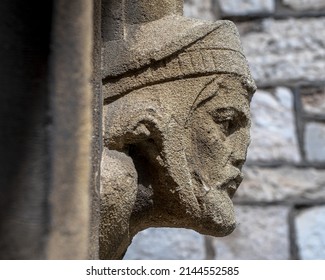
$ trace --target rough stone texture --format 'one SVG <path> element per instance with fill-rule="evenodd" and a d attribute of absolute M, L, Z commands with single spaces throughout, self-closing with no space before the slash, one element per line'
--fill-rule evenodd
<path fill-rule="evenodd" d="M 136 202 L 124 203 L 135 206 L 130 217 L 130 236 L 149 226 L 169 226 L 188 227 L 205 234 L 222 236 L 231 232 L 234 225 L 234 219 L 231 198 L 242 178 L 240 169 L 245 159 L 249 136 L 249 109 L 248 100 L 245 96 L 237 93 L 242 91 L 241 85 L 229 76 L 220 75 L 214 82 L 211 77 L 187 79 L 160 84 L 133 92 L 107 106 L 105 132 L 104 136 L 107 147 L 121 152 L 125 151 L 132 160 L 137 171 L 139 188 Z M 106 213 L 102 213 L 102 217 L 110 217 L 119 213 L 110 213 L 113 209 L 109 206 Z M 210 93 L 214 94 L 218 82 L 226 91 L 220 87 L 217 95 L 211 97 Z M 108 179 L 108 184 L 102 183 L 103 190 L 113 188 Z M 111 196 L 107 198 L 107 205 L 113 205 L 114 201 Z M 112 226 L 106 226 L 100 235 L 105 237 L 105 230 L 111 230 Z M 198 101 L 197 94 L 208 84 L 207 91 L 203 90 Z M 106 249 L 102 238 L 103 254 L 110 251 Z M 193 103 L 202 104 L 193 110 Z M 183 97 L 186 92 L 187 100 Z M 111 175 L 118 172 L 113 170 Z"/>
<path fill-rule="evenodd" d="M 187 0 L 189 1 L 184 1 L 184 16 L 201 19 L 208 20 L 214 20 L 215 18 L 215 14 L 217 13 L 212 6 L 212 1 L 210 0 Z"/>
<path fill-rule="evenodd" d="M 256 10 L 260 4 L 265 5 L 267 1 L 217 1 L 213 1 L 213 8 L 221 4 L 232 6 L 228 14 L 221 11 L 220 15 L 224 18 L 238 19 L 236 23 L 242 37 L 245 53 L 251 66 L 254 77 L 265 94 L 258 101 L 259 91 L 253 98 L 252 110 L 253 128 L 259 122 L 263 133 L 256 133 L 254 128 L 251 134 L 252 139 L 259 137 L 259 144 L 258 149 L 254 149 L 253 143 L 248 153 L 248 158 L 256 158 L 261 160 L 250 160 L 249 165 L 244 170 L 245 179 L 234 197 L 235 202 L 247 204 L 252 203 L 277 207 L 289 204 L 301 210 L 301 205 L 324 205 L 325 201 L 324 170 L 325 163 L 324 156 L 324 138 L 325 94 L 324 90 L 325 72 L 325 38 L 324 30 L 325 22 L 325 0 L 279 0 L 273 1 L 276 7 L 272 11 L 250 12 L 245 13 L 242 3 L 254 3 Z M 249 246 L 244 247 L 234 238 L 226 244 L 235 252 L 239 251 L 241 256 L 250 256 L 252 251 L 263 251 L 266 245 L 269 255 L 278 254 L 279 248 L 276 244 L 272 250 L 267 242 L 251 242 Z M 291 242 L 290 258 L 299 258 L 299 253 L 295 249 L 297 242 L 294 231 L 284 237 L 287 243 Z M 310 239 L 318 241 L 322 233 L 316 224 L 307 227 L 311 231 L 317 228 L 319 232 L 316 237 L 303 236 L 305 244 L 314 242 Z M 284 98 L 289 106 L 283 106 L 275 94 L 280 86 L 287 87 L 284 91 Z M 311 258 L 318 258 L 319 248 L 324 251 L 323 245 L 319 244 L 308 248 Z M 293 211 L 288 218 L 283 220 L 283 227 L 288 229 L 288 223 L 292 232 L 295 216 Z M 313 221 L 317 211 L 313 211 L 305 220 Z M 274 219 L 274 215 L 263 217 L 266 224 L 268 219 Z M 255 223 L 259 217 L 251 213 Z M 267 232 L 272 233 L 272 229 L 265 228 Z M 237 9 L 238 14 L 233 13 Z M 305 258 L 301 252 L 301 258 Z"/>
<path fill-rule="evenodd" d="M 288 6 L 293 9 L 298 11 L 313 10 L 325 9 L 325 1 L 323 0 L 282 0 L 283 4 Z"/>
<path fill-rule="evenodd" d="M 273 0 L 218 0 L 222 13 L 227 16 L 241 15 L 245 15 L 261 13 L 271 13 L 274 11 L 275 7 L 275 1 Z"/>
<path fill-rule="evenodd" d="M 102 245 L 99 249 L 99 254 L 102 258 L 108 254 L 109 254 L 110 258 L 119 258 L 124 252 L 126 247 L 129 245 L 132 238 L 129 234 L 129 222 L 131 215 L 133 206 L 135 203 L 137 195 L 137 174 L 132 159 L 123 153 L 115 151 L 111 151 L 105 148 L 102 156 L 101 177 L 102 175 L 101 183 L 102 187 L 101 192 L 101 206 L 100 204 L 101 214 L 100 241 Z"/>
<path fill-rule="evenodd" d="M 287 224 L 289 209 L 283 206 L 274 206 L 264 207 L 254 206 L 236 206 L 236 213 L 238 225 L 232 234 L 223 238 L 215 238 L 214 242 L 216 254 L 216 259 L 269 259 L 273 260 L 280 259 L 289 259 L 289 233 Z"/>
<path fill-rule="evenodd" d="M 92 75 L 92 118 L 92 161 L 92 166 L 90 184 L 91 218 L 90 222 L 89 247 L 89 259 L 98 259 L 99 247 L 99 235 L 100 213 L 100 176 L 101 178 L 100 169 L 102 154 L 102 125 L 103 107 L 101 69 L 101 14 L 101 0 L 95 0 L 93 8 L 93 40 L 92 63 L 93 68 Z"/>
<path fill-rule="evenodd" d="M 141 259 L 180 260 L 201 260 L 205 258 L 205 250 L 204 237 L 201 235 L 191 230 L 167 228 L 150 228 L 139 233 L 135 236 L 130 247 L 129 247 L 124 259 L 134 260 Z"/>
<path fill-rule="evenodd" d="M 282 87 L 277 87 L 273 93 L 265 91 L 258 90 L 254 96 L 251 105 L 252 124 L 251 131 L 251 143 L 248 152 L 248 161 L 266 161 L 283 160 L 292 162 L 296 162 L 300 159 L 295 131 L 293 108 L 293 97 L 290 90 Z"/>
<path fill-rule="evenodd" d="M 324 205 L 319 207 L 313 207 L 305 210 L 301 210 L 296 217 L 295 221 L 297 238 L 298 247 L 300 258 L 306 260 L 313 260 L 317 259 L 324 260 L 325 258 L 325 209 Z"/>
<path fill-rule="evenodd" d="M 235 196 L 235 201 L 242 201 L 277 202 L 282 201 L 286 202 L 291 201 L 309 201 L 325 199 L 325 174 L 323 170 L 288 167 L 270 168 L 248 167 L 244 167 L 244 180 Z"/>
<path fill-rule="evenodd" d="M 309 161 L 321 162 L 325 162 L 325 124 L 323 123 L 317 123 L 311 122 L 313 123 L 307 123 L 305 130 L 305 146 L 306 156 Z"/>
<path fill-rule="evenodd" d="M 325 47 L 325 31 L 324 27 L 325 23 L 325 17 L 316 19 L 297 19 L 281 20 L 267 19 L 263 20 L 260 31 L 248 33 L 242 37 L 244 49 L 248 60 L 251 66 L 252 73 L 258 85 L 275 85 L 297 81 L 316 81 L 325 80 Z"/>
<path fill-rule="evenodd" d="M 152 6 L 152 0 L 126 2 L 134 8 L 121 32 L 126 31 L 127 36 L 122 36 L 123 40 L 112 40 L 104 35 L 103 50 L 103 69 L 104 121 L 104 146 L 118 156 L 111 157 L 109 151 L 103 159 L 102 204 L 100 238 L 100 258 L 111 259 L 120 258 L 135 234 L 149 227 L 181 227 L 193 229 L 201 233 L 216 236 L 223 236 L 231 233 L 235 226 L 234 208 L 231 199 L 242 179 L 241 168 L 245 160 L 249 139 L 250 118 L 249 105 L 251 97 L 256 88 L 250 74 L 235 25 L 228 21 L 218 21 L 214 23 L 182 17 L 174 8 L 183 1 L 155 1 L 156 5 Z M 108 22 L 122 24 L 113 16 Z M 122 169 L 123 162 L 129 162 L 127 170 Z M 132 10 L 126 5 L 126 14 Z M 113 166 L 110 171 L 105 166 Z"/>
<path fill-rule="evenodd" d="M 302 102 L 304 111 L 308 113 L 320 115 L 325 115 L 325 86 L 318 88 L 313 88 L 305 89 L 301 92 L 303 92 L 302 97 Z"/>

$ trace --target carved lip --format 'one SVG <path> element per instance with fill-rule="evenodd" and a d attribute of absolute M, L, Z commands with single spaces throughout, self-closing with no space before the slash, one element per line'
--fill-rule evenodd
<path fill-rule="evenodd" d="M 222 183 L 222 189 L 225 189 L 230 197 L 231 198 L 233 197 L 235 193 L 243 179 L 243 175 L 244 174 L 240 173 L 227 179 L 223 185 Z"/>

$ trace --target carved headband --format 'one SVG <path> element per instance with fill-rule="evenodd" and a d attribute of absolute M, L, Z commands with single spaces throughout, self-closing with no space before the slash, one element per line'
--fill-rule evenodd
<path fill-rule="evenodd" d="M 128 62 L 128 65 L 123 65 L 123 61 L 119 61 L 107 74 L 103 81 L 104 86 L 103 89 L 104 98 L 108 103 L 115 100 L 131 91 L 150 85 L 166 82 L 179 79 L 216 74 L 231 74 L 243 76 L 248 87 L 254 90 L 255 84 L 252 78 L 249 70 L 247 61 L 243 53 L 236 27 L 232 22 L 226 21 L 219 21 L 215 23 L 205 23 L 205 25 L 195 26 L 195 36 L 177 38 L 170 42 L 168 46 L 156 52 L 157 47 L 141 54 L 135 54 L 136 60 Z M 147 28 L 143 28 L 139 33 L 145 33 Z M 128 71 L 123 72 L 123 69 L 128 69 Z"/>

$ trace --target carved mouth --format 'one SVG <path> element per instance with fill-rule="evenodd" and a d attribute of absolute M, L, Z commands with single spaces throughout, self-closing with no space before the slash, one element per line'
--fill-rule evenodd
<path fill-rule="evenodd" d="M 234 195 L 239 186 L 243 179 L 243 174 L 240 172 L 237 173 L 229 177 L 222 183 L 218 183 L 215 187 L 220 190 L 225 190 L 228 194 L 231 199 Z M 205 191 L 203 195 L 200 196 L 202 196 L 206 195 L 210 190 L 211 189 L 208 183 L 207 184 L 205 180 L 203 180 L 199 173 L 195 170 L 194 170 L 192 174 L 193 174 L 193 178 L 197 180 L 200 185 L 201 185 L 203 190 Z"/>
<path fill-rule="evenodd" d="M 231 198 L 233 197 L 243 179 L 243 175 L 244 174 L 240 173 L 238 175 L 228 178 L 226 182 L 221 185 L 221 189 L 225 189 L 230 197 Z"/>

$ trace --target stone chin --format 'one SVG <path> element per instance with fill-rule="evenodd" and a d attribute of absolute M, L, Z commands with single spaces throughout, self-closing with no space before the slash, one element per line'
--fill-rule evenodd
<path fill-rule="evenodd" d="M 212 191 L 204 197 L 204 202 L 205 208 L 201 214 L 202 225 L 202 229 L 197 229 L 200 233 L 214 236 L 219 237 L 228 235 L 233 232 L 236 226 L 236 223 L 234 210 L 233 203 L 229 196 L 227 192 L 218 190 Z"/>
<path fill-rule="evenodd" d="M 236 222 L 233 201 L 232 203 L 231 197 L 226 189 L 219 188 L 215 188 L 207 189 L 206 185 L 199 181 L 194 177 L 192 180 L 194 184 L 193 189 L 196 200 L 197 205 L 193 206 L 194 213 L 193 214 L 193 223 L 191 226 L 192 229 L 202 234 L 218 237 L 226 236 L 233 232 L 236 226 Z"/>

